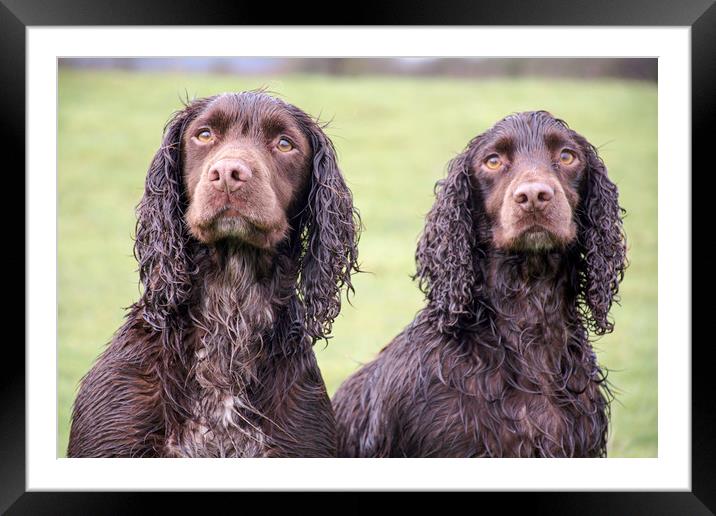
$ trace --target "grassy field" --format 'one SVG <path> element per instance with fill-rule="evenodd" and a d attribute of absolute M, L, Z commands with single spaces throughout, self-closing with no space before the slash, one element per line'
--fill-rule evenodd
<path fill-rule="evenodd" d="M 123 308 L 135 301 L 139 292 L 131 238 L 135 222 L 134 209 L 142 194 L 146 169 L 160 141 L 163 124 L 171 112 L 180 107 L 179 96 L 200 96 L 265 86 L 314 115 L 333 120 L 327 132 L 337 146 L 339 160 L 366 225 L 360 244 L 361 263 L 368 273 L 355 277 L 356 293 L 352 306 L 346 304 L 334 327 L 334 339 L 315 348 L 330 394 L 362 363 L 368 360 L 412 319 L 423 298 L 409 277 L 414 270 L 414 248 L 426 214 L 433 201 L 433 185 L 444 173 L 446 163 L 474 136 L 508 113 L 523 110 L 545 109 L 565 120 L 597 146 L 621 192 L 621 203 L 627 210 L 626 226 L 631 264 L 622 287 L 622 306 L 613 310 L 616 332 L 596 342 L 600 360 L 617 390 L 609 449 L 612 457 L 655 457 L 657 453 L 657 91 L 654 83 L 612 81 L 474 80 L 361 77 L 288 76 L 277 78 L 61 70 L 59 84 L 58 157 L 58 305 L 58 456 L 65 456 L 71 407 L 78 383 L 123 320 Z"/>

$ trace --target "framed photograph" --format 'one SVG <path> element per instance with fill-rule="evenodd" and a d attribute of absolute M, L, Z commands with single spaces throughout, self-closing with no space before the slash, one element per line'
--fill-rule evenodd
<path fill-rule="evenodd" d="M 714 107 L 716 7 L 708 1 L 676 6 L 632 2 L 609 7 L 553 1 L 536 9 L 523 5 L 440 7 L 355 15 L 364 25 L 296 25 L 290 19 L 264 20 L 248 6 L 210 9 L 82 6 L 67 1 L 48 6 L 4 2 L 2 15 L 4 107 L 10 143 L 25 129 L 26 348 L 16 350 L 4 381 L 1 508 L 17 514 L 104 507 L 131 508 L 126 491 L 530 491 L 528 503 L 553 507 L 552 496 L 565 497 L 564 510 L 626 512 L 647 507 L 654 513 L 709 514 L 716 505 L 711 474 L 714 456 L 704 350 L 692 346 L 691 245 L 692 216 L 692 171 L 707 153 L 706 130 Z"/>

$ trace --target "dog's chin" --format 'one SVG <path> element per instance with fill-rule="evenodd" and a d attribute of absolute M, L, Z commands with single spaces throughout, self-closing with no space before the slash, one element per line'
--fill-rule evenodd
<path fill-rule="evenodd" d="M 254 240 L 260 232 L 256 227 L 243 217 L 235 215 L 228 216 L 223 215 L 216 218 L 213 224 L 212 232 L 216 239 L 227 239 L 250 240 Z"/>
<path fill-rule="evenodd" d="M 214 244 L 221 241 L 234 241 L 262 249 L 272 249 L 284 237 L 285 231 L 279 228 L 267 227 L 255 222 L 233 210 L 226 210 L 201 224 L 193 233 L 204 244 Z"/>
<path fill-rule="evenodd" d="M 526 228 L 513 237 L 503 246 L 506 250 L 514 252 L 531 253 L 545 253 L 564 248 L 567 242 L 565 237 L 561 236 L 547 228 L 539 225 L 535 225 Z"/>
<path fill-rule="evenodd" d="M 547 230 L 540 228 L 532 228 L 521 233 L 515 240 L 513 246 L 514 250 L 524 252 L 531 252 L 535 253 L 548 252 L 560 246 L 555 235 Z"/>

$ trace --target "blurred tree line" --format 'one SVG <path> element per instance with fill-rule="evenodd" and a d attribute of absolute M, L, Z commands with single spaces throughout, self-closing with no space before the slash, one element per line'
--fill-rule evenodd
<path fill-rule="evenodd" d="M 573 58 L 445 58 L 383 59 L 365 58 L 361 59 L 341 58 L 333 59 L 298 59 L 292 65 L 296 70 L 342 75 L 354 75 L 366 73 L 420 75 L 442 75 L 460 77 L 512 77 L 535 76 L 566 77 L 616 77 L 657 81 L 657 59 Z"/>
<path fill-rule="evenodd" d="M 60 66 L 80 68 L 95 68 L 158 71 L 197 71 L 219 73 L 257 74 L 266 75 L 293 73 L 316 73 L 347 76 L 364 74 L 387 75 L 472 77 L 543 77 L 588 78 L 609 77 L 656 81 L 658 62 L 656 58 L 293 58 L 251 57 L 173 58 L 66 58 L 60 60 Z"/>

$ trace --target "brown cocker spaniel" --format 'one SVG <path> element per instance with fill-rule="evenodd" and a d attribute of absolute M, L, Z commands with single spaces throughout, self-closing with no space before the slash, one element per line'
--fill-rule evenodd
<path fill-rule="evenodd" d="M 616 188 L 594 146 L 560 120 L 543 111 L 511 114 L 477 137 L 450 164 L 447 177 L 438 182 L 436 199 L 417 247 L 417 277 L 428 301 L 415 320 L 378 355 L 343 384 L 333 399 L 339 434 L 339 455 L 350 457 L 590 457 L 605 456 L 611 395 L 590 343 L 588 330 L 601 335 L 614 329 L 608 315 L 626 265 L 622 215 Z"/>
<path fill-rule="evenodd" d="M 311 345 L 328 336 L 340 308 L 340 289 L 352 290 L 350 275 L 356 269 L 358 220 L 349 191 L 337 165 L 333 146 L 318 124 L 300 109 L 262 92 L 229 93 L 193 101 L 169 120 L 163 141 L 149 168 L 144 196 L 138 207 L 135 250 L 144 289 L 140 300 L 129 309 L 128 318 L 83 381 L 74 406 L 68 456 L 73 457 L 263 457 L 286 456 L 326 457 L 336 455 L 335 419 Z"/>

